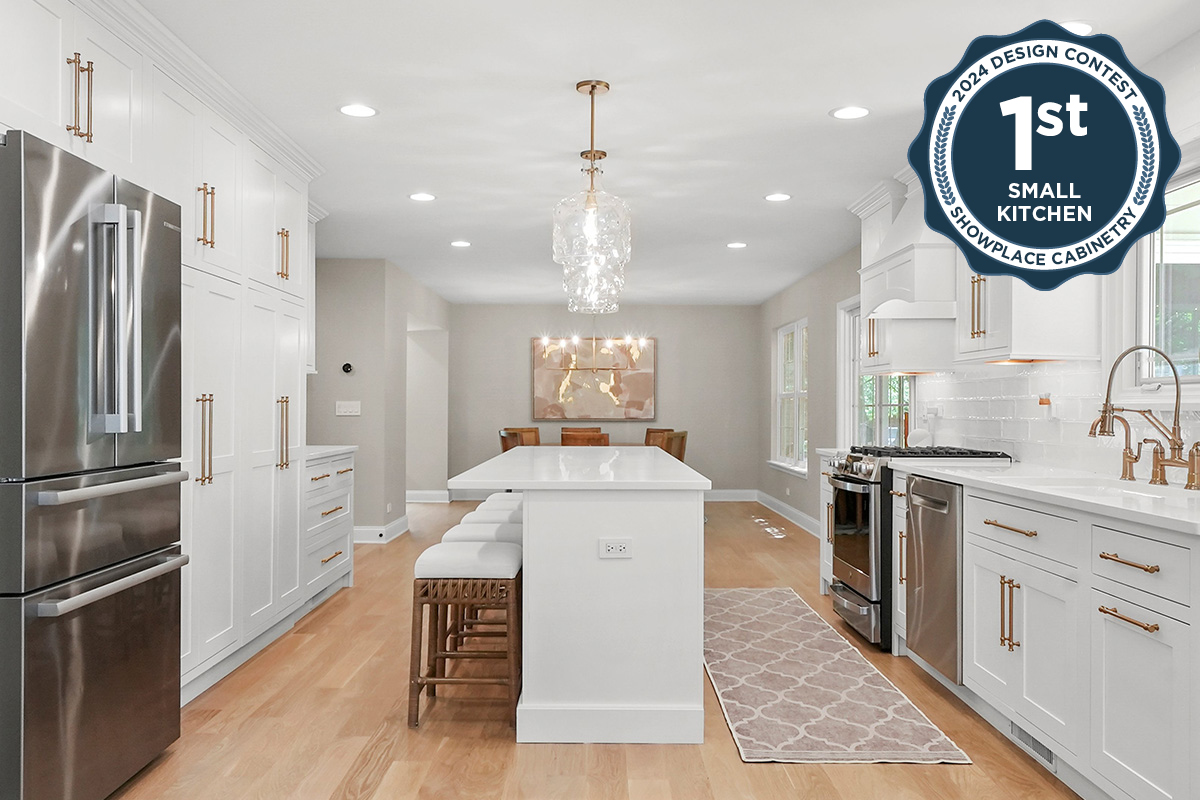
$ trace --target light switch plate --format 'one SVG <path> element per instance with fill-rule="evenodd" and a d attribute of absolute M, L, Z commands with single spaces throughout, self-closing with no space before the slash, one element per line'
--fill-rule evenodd
<path fill-rule="evenodd" d="M 361 401 L 335 401 L 335 416 L 361 416 Z"/>

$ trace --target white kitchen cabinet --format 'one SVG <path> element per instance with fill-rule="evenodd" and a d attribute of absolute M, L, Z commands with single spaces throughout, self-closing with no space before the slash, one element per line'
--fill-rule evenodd
<path fill-rule="evenodd" d="M 1188 624 L 1130 601 L 1127 597 L 1092 590 L 1088 611 L 1091 629 L 1092 683 L 1091 763 L 1095 771 L 1138 800 L 1178 800 L 1197 797 L 1190 775 L 1194 758 L 1193 692 L 1192 633 Z M 1127 620 L 1101 612 L 1101 607 L 1126 616 Z"/>
<path fill-rule="evenodd" d="M 75 14 L 74 52 L 78 52 L 84 66 L 92 62 L 92 76 L 80 74 L 79 101 L 80 126 L 91 135 L 87 138 L 72 136 L 72 149 L 90 162 L 135 182 L 146 184 L 151 180 L 150 170 L 142 157 L 144 58 L 138 50 L 82 12 Z M 68 119 L 73 121 L 75 104 L 74 66 L 64 64 L 66 68 Z"/>
<path fill-rule="evenodd" d="M 953 361 L 953 343 L 954 319 L 906 319 L 869 317 L 863 321 L 860 348 L 860 371 L 865 374 L 917 373 L 947 369 Z"/>
<path fill-rule="evenodd" d="M 304 561 L 302 576 L 306 593 L 311 595 L 347 575 L 353 580 L 353 536 L 354 452 L 338 452 L 309 457 L 305 468 L 303 484 L 303 537 Z"/>
<path fill-rule="evenodd" d="M 1064 570 L 1061 575 L 1026 563 L 1027 556 L 999 553 L 981 545 L 985 540 L 970 535 L 964 549 L 963 606 L 966 619 L 963 644 L 964 684 L 1016 719 L 1036 737 L 1075 754 L 1082 754 L 1088 716 L 1085 654 L 1087 638 L 1078 618 L 1083 590 Z"/>
<path fill-rule="evenodd" d="M 301 383 L 304 308 L 283 300 L 278 294 L 250 288 L 244 310 L 242 411 L 247 429 L 243 438 L 244 531 L 243 542 L 244 617 L 248 636 L 254 636 L 301 599 L 301 576 L 300 479 L 303 468 L 304 410 Z"/>
<path fill-rule="evenodd" d="M 8 127 L 23 129 L 44 140 L 61 147 L 71 147 L 66 126 L 71 124 L 73 87 L 63 76 L 70 73 L 66 61 L 73 56 L 75 9 L 65 0 L 0 0 L 0 120 Z"/>
<path fill-rule="evenodd" d="M 307 237 L 307 191 L 302 183 L 290 175 L 277 162 L 255 145 L 249 144 L 246 155 L 243 206 L 244 256 L 247 276 L 256 283 L 299 297 L 305 297 L 305 241 Z"/>
<path fill-rule="evenodd" d="M 907 640 L 907 578 L 909 566 L 906 562 L 907 512 L 907 473 L 893 471 L 891 484 L 888 489 L 892 510 L 891 542 L 892 552 L 892 632 L 893 652 L 899 654 L 901 650 L 901 643 Z"/>
<path fill-rule="evenodd" d="M 833 552 L 831 521 L 832 502 L 833 490 L 827 479 L 832 472 L 831 464 L 832 458 L 825 456 L 820 456 L 820 520 L 821 524 L 820 537 L 820 594 L 828 594 L 830 585 L 833 580 Z"/>
<path fill-rule="evenodd" d="M 182 546 L 192 561 L 182 570 L 181 646 L 182 670 L 186 682 L 188 674 L 236 644 L 241 631 L 238 615 L 239 585 L 235 571 L 238 548 L 237 496 L 241 490 L 236 457 L 238 437 L 236 356 L 240 346 L 240 326 L 243 289 L 238 285 L 185 266 L 182 281 L 181 345 L 182 363 L 182 467 L 192 478 L 182 486 L 181 508 Z"/>
<path fill-rule="evenodd" d="M 1009 276 L 981 276 L 970 270 L 960 253 L 958 260 L 958 314 L 955 333 L 955 362 L 1066 360 L 1098 359 L 1100 355 L 1100 285 L 1098 276 L 1086 275 L 1074 278 L 1053 291 L 1039 291 Z"/>
<path fill-rule="evenodd" d="M 305 285 L 309 287 L 306 304 L 307 312 L 306 334 L 304 343 L 305 353 L 305 364 L 306 374 L 317 374 L 316 357 L 316 304 L 317 296 L 315 280 L 316 276 L 316 234 L 317 222 L 313 220 L 310 210 L 310 217 L 307 223 L 307 236 L 305 241 L 304 278 Z"/>

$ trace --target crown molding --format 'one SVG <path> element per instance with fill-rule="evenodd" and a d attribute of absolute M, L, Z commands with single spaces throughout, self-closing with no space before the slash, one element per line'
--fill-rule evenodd
<path fill-rule="evenodd" d="M 904 184 L 892 179 L 885 179 L 877 185 L 848 206 L 848 210 L 863 219 L 889 203 L 896 203 L 904 198 L 907 190 Z M 893 210 L 893 217 L 897 213 Z"/>
<path fill-rule="evenodd" d="M 312 224 L 318 223 L 329 215 L 328 211 L 310 199 L 308 205 L 308 222 Z"/>
<path fill-rule="evenodd" d="M 203 102 L 240 128 L 248 138 L 306 181 L 310 181 L 324 173 L 324 168 L 229 84 L 146 9 L 134 0 L 71 0 L 72 3 L 148 57 L 174 80 L 193 93 Z"/>

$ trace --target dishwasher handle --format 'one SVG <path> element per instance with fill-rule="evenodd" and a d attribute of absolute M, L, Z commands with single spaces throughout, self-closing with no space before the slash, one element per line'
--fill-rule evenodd
<path fill-rule="evenodd" d="M 950 504 L 946 501 L 917 494 L 913 494 L 910 490 L 909 495 L 909 503 L 916 506 L 929 509 L 935 512 L 945 514 L 949 512 Z"/>
<path fill-rule="evenodd" d="M 179 569 L 189 563 L 190 558 L 187 554 L 171 556 L 151 567 L 72 597 L 59 600 L 50 599 L 37 603 L 37 617 L 60 617 L 96 602 Z"/>

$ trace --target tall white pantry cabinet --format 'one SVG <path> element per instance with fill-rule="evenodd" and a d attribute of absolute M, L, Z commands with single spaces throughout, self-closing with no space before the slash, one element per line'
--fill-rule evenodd
<path fill-rule="evenodd" d="M 182 675 L 185 697 L 198 693 L 242 660 L 232 655 L 312 600 L 303 571 L 300 524 L 305 438 L 305 370 L 312 364 L 309 183 L 321 169 L 141 7 L 122 0 L 0 0 L 0 130 L 23 129 L 180 204 L 182 211 L 182 461 L 191 478 L 182 488 L 182 542 L 192 561 L 182 572 Z"/>

